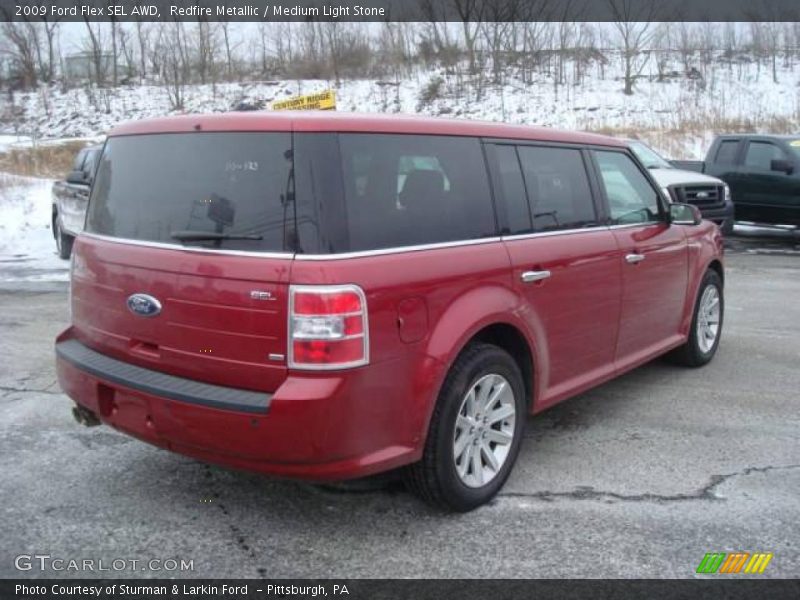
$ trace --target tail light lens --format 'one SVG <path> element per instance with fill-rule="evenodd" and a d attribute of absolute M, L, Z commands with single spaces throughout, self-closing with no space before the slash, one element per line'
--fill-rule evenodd
<path fill-rule="evenodd" d="M 288 364 L 290 368 L 301 369 L 327 370 L 351 368 L 367 364 L 369 360 L 368 315 L 365 293 L 356 285 L 314 286 L 291 285 L 289 295 L 289 339 Z"/>

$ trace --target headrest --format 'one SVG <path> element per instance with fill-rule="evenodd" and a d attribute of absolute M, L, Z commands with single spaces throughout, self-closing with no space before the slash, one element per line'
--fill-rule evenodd
<path fill-rule="evenodd" d="M 404 182 L 401 194 L 401 201 L 407 207 L 411 204 L 419 205 L 431 201 L 437 202 L 442 196 L 444 192 L 444 178 L 441 172 L 436 170 L 418 170 L 409 171 Z"/>

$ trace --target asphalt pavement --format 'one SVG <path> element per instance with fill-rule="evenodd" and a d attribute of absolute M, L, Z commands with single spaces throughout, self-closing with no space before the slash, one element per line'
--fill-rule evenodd
<path fill-rule="evenodd" d="M 212 467 L 138 442 L 107 427 L 83 428 L 70 415 L 71 401 L 59 391 L 54 372 L 53 338 L 68 323 L 65 283 L 0 282 L 0 524 L 0 577 L 421 577 L 692 577 L 704 554 L 711 552 L 772 552 L 774 557 L 761 577 L 800 577 L 800 294 L 800 250 L 796 234 L 743 232 L 730 242 L 727 256 L 726 313 L 722 342 L 716 359 L 703 369 L 687 370 L 658 360 L 528 420 L 521 456 L 507 485 L 492 503 L 468 514 L 446 514 L 427 507 L 390 478 L 362 485 L 327 488 Z M 71 570 L 69 560 L 92 560 L 94 571 Z M 191 562 L 192 571 L 171 570 L 171 560 Z M 124 570 L 98 571 L 101 562 L 106 568 L 125 560 Z M 38 562 L 23 557 L 49 554 Z"/>

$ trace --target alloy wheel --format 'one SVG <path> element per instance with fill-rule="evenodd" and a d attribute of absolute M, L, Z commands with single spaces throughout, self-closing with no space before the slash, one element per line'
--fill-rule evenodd
<path fill-rule="evenodd" d="M 488 374 L 477 380 L 465 395 L 458 413 L 455 427 L 453 443 L 453 456 L 458 477 L 467 486 L 473 488 L 482 487 L 496 477 L 508 457 L 514 435 L 516 415 L 516 407 L 513 389 L 508 381 L 500 374 Z"/>

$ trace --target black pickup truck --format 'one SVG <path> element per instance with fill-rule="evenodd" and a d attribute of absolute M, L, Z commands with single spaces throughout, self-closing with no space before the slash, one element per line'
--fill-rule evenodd
<path fill-rule="evenodd" d="M 65 259 L 70 257 L 73 242 L 76 235 L 82 231 L 86 213 L 90 188 L 99 156 L 103 145 L 95 145 L 81 149 L 75 157 L 72 167 L 65 180 L 54 182 L 52 190 L 52 230 L 54 235 L 59 256 Z"/>
<path fill-rule="evenodd" d="M 790 136 L 747 134 L 717 136 L 707 153 L 705 161 L 670 161 L 678 168 L 699 171 L 723 180 L 729 186 L 737 220 L 760 223 L 794 225 L 800 227 L 800 135 Z"/>

